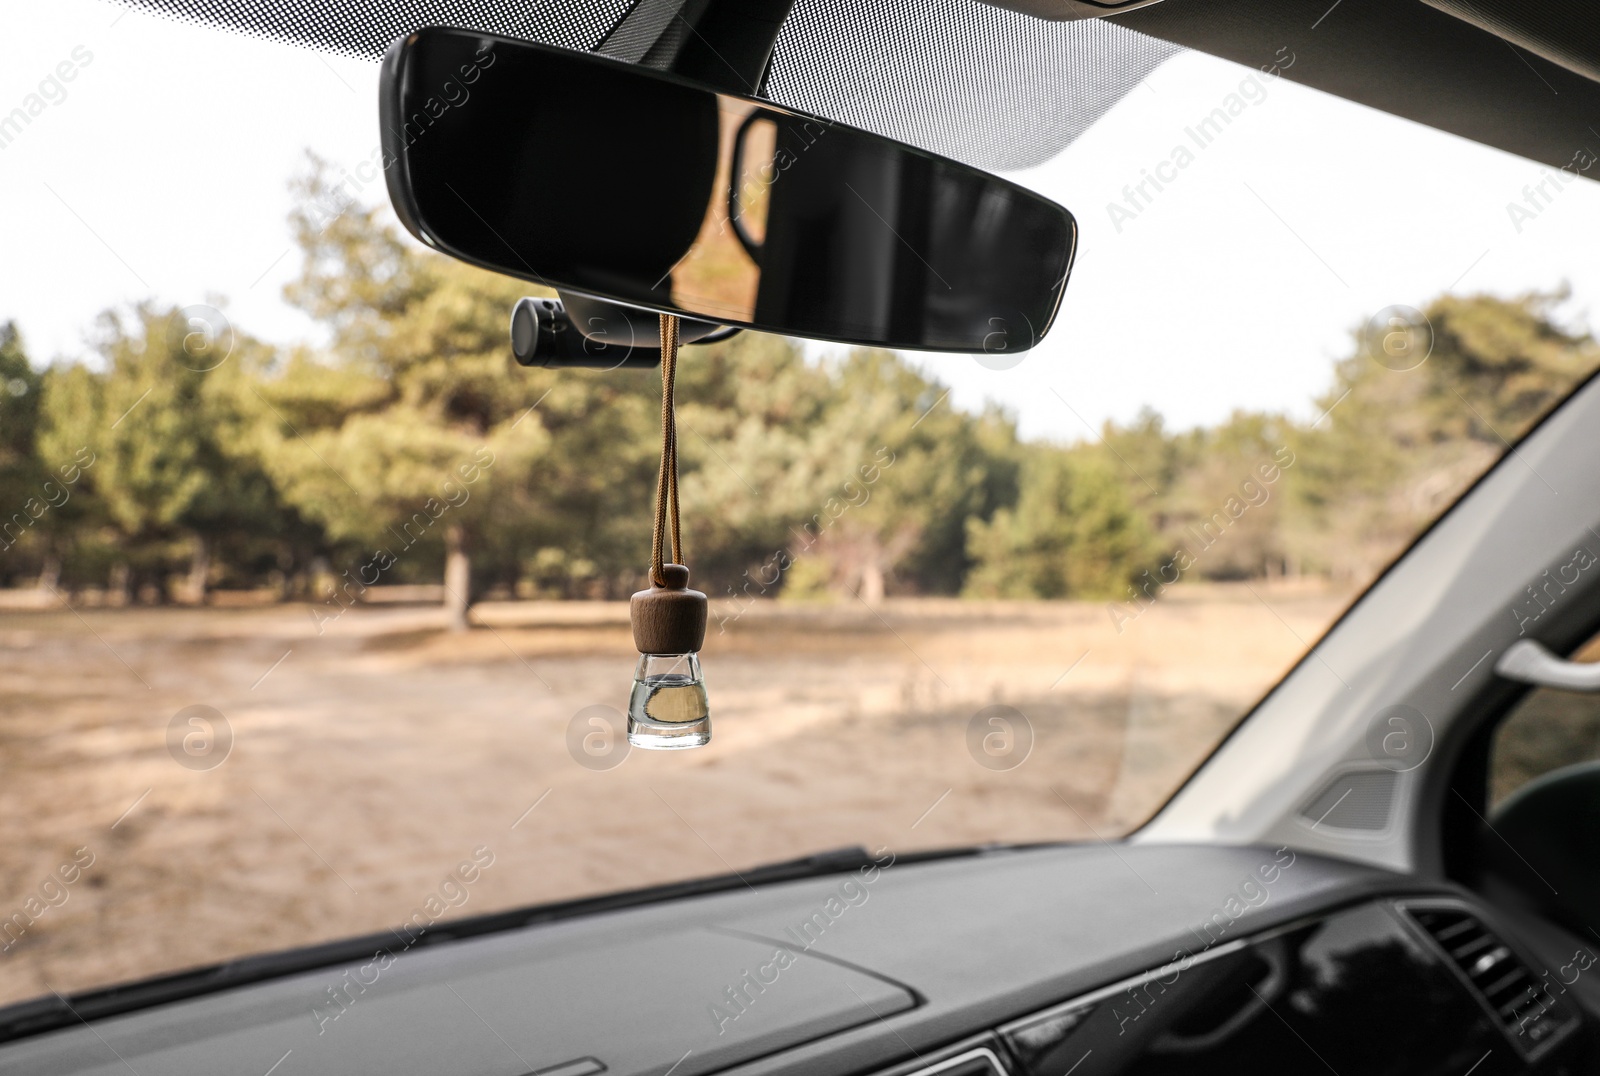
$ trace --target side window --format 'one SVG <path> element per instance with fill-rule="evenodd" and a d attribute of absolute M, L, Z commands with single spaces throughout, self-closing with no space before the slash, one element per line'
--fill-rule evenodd
<path fill-rule="evenodd" d="M 1493 891 L 1503 886 L 1583 934 L 1600 926 L 1600 695 L 1539 688 L 1529 693 L 1495 731 L 1490 747 L 1488 828 L 1480 834 L 1480 860 L 1486 872 L 1483 880 Z M 1573 661 L 1600 661 L 1599 636 L 1570 656 Z"/>
<path fill-rule="evenodd" d="M 1514 795 L 1557 770 L 1584 763 L 1600 762 L 1600 694 L 1584 694 L 1540 688 L 1531 691 L 1496 730 L 1490 751 L 1489 798 L 1492 819 Z M 1600 661 L 1600 635 L 1570 656 L 1574 661 Z"/>

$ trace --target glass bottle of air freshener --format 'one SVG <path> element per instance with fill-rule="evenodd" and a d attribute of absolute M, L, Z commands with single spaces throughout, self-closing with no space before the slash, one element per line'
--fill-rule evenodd
<path fill-rule="evenodd" d="M 628 743 L 641 748 L 663 750 L 699 747 L 709 742 L 711 733 L 709 705 L 698 656 L 703 643 L 707 619 L 707 599 L 704 593 L 687 588 L 689 570 L 681 565 L 665 564 L 661 582 L 631 596 L 630 613 L 635 641 L 640 653 L 628 709 Z"/>

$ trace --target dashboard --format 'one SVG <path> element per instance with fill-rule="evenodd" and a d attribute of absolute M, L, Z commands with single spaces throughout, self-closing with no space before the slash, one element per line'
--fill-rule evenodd
<path fill-rule="evenodd" d="M 1463 891 L 1354 864 L 1282 849 L 1103 845 L 1000 850 L 925 862 L 902 861 L 886 849 L 853 870 L 552 920 L 432 944 L 406 945 L 403 933 L 370 938 L 371 955 L 97 1018 L 93 997 L 74 999 L 91 1017 L 0 1042 L 0 1073 L 57 1076 L 123 1073 L 422 1076 L 697 1076 L 711 1072 L 853 1076 L 1084 1076 L 1257 1071 L 1356 1074 L 1560 1074 L 1590 1071 L 1593 971 L 1572 956 L 1577 940 L 1508 923 Z"/>
<path fill-rule="evenodd" d="M 1022 1073 L 1151 1076 L 1201 1071 L 1234 1072 L 1254 1065 L 1276 1072 L 1318 1071 L 1415 1076 L 1569 1071 L 1580 1058 L 1581 1019 L 1559 984 L 1538 975 L 1465 903 L 1454 899 L 1376 900 L 1172 961 L 1164 967 L 1001 1028 L 999 1037 Z"/>

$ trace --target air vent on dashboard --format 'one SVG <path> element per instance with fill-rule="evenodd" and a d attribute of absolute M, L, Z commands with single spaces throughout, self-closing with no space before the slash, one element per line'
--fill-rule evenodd
<path fill-rule="evenodd" d="M 1462 907 L 1405 905 L 1405 912 L 1432 937 L 1514 1042 L 1530 1052 L 1573 1022 L 1574 1014 L 1523 961 L 1475 916 Z"/>

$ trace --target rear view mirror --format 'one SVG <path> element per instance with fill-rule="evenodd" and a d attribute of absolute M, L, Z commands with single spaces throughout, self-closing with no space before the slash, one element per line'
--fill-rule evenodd
<path fill-rule="evenodd" d="M 1077 226 L 1068 211 L 1008 181 L 866 132 L 754 99 L 716 92 L 682 78 L 584 53 L 459 30 L 429 28 L 397 41 L 384 60 L 380 104 L 388 188 L 400 220 L 420 240 L 463 261 L 562 290 L 725 325 L 845 343 L 966 352 L 1028 349 L 1050 328 L 1072 262 Z"/>

